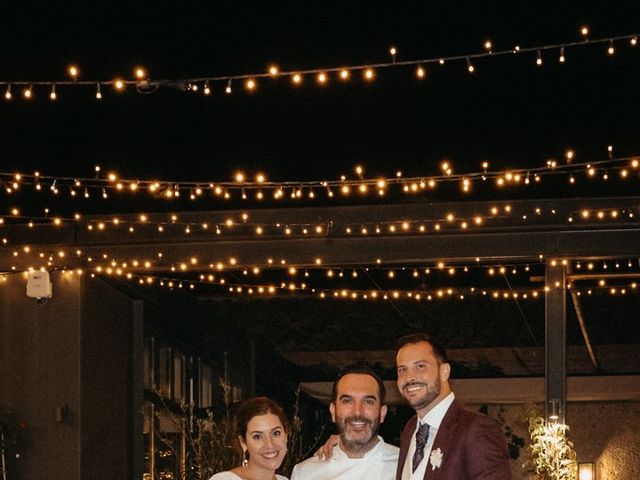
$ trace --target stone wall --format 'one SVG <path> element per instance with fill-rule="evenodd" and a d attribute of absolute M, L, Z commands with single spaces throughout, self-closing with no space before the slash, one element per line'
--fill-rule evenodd
<path fill-rule="evenodd" d="M 569 437 L 574 444 L 579 462 L 593 462 L 596 466 L 596 479 L 601 480 L 636 480 L 640 478 L 640 402 L 574 402 L 568 404 L 566 421 L 570 428 Z M 503 417 L 505 423 L 511 427 L 516 435 L 525 439 L 527 446 L 529 442 L 527 427 L 527 407 L 522 405 L 490 406 L 489 414 L 495 418 Z M 520 450 L 520 457 L 512 462 L 513 480 L 523 480 L 533 478 L 522 466 L 528 457 L 526 446 Z"/>

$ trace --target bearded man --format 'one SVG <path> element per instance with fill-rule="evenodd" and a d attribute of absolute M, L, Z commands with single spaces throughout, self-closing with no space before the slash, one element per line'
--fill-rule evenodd
<path fill-rule="evenodd" d="M 331 461 L 322 461 L 314 456 L 296 465 L 293 470 L 290 480 L 360 480 L 365 479 L 394 480 L 398 458 L 398 447 L 386 443 L 378 434 L 379 428 L 387 413 L 385 402 L 385 388 L 383 382 L 373 370 L 364 364 L 356 364 L 345 368 L 334 382 L 332 394 L 332 401 L 329 407 L 332 419 L 339 433 L 338 443 L 332 446 Z"/>
<path fill-rule="evenodd" d="M 397 385 L 403 398 L 417 412 L 403 428 L 396 480 L 511 480 L 511 474 L 506 440 L 497 422 L 487 416 L 467 409 L 457 400 L 449 385 L 450 365 L 443 347 L 432 341 L 427 334 L 412 334 L 398 339 L 396 351 Z"/>

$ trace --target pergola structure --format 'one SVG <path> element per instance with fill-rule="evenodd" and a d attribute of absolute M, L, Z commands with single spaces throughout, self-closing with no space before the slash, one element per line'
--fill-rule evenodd
<path fill-rule="evenodd" d="M 10 273 L 43 266 L 43 258 L 56 258 L 48 264 L 68 269 L 83 268 L 87 272 L 104 274 L 109 265 L 124 266 L 121 274 L 156 275 L 182 268 L 191 272 L 209 272 L 216 269 L 237 269 L 271 265 L 311 267 L 321 264 L 326 267 L 411 266 L 440 262 L 450 265 L 519 262 L 543 263 L 545 268 L 546 400 L 547 415 L 564 416 L 566 395 L 566 317 L 568 285 L 590 276 L 571 271 L 571 261 L 640 257 L 640 197 L 441 203 L 418 200 L 396 205 L 339 206 L 180 213 L 178 222 L 167 220 L 168 214 L 148 215 L 142 226 L 137 215 L 119 215 L 118 225 L 98 230 L 98 223 L 110 221 L 104 217 L 88 216 L 72 224 L 39 226 L 36 231 L 25 225 L 5 225 L 3 235 L 8 239 L 7 246 L 0 251 L 0 270 Z M 584 339 L 593 365 L 597 367 L 587 328 L 581 320 L 579 297 L 572 295 Z M 212 228 L 194 228 L 186 236 L 183 225 L 224 226 L 229 218 L 235 219 L 232 228 L 220 235 Z M 451 218 L 452 211 L 457 219 L 482 218 L 474 225 L 460 227 L 460 222 Z M 292 235 L 283 233 L 283 227 L 291 225 L 298 229 Z M 305 227 L 317 227 L 316 233 L 302 232 Z M 135 235 L 126 227 L 136 224 Z M 152 225 L 163 225 L 162 234 Z M 492 215 L 492 211 L 510 213 Z"/>

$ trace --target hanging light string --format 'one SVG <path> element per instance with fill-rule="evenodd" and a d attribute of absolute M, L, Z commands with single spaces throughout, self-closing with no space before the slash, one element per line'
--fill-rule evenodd
<path fill-rule="evenodd" d="M 210 95 L 212 91 L 223 91 L 227 94 L 232 93 L 233 82 L 241 82 L 246 90 L 252 91 L 257 89 L 257 80 L 272 77 L 288 77 L 294 85 L 301 84 L 305 77 L 313 76 L 316 82 L 320 84 L 327 83 L 331 74 L 337 75 L 337 79 L 344 81 L 349 80 L 354 72 L 362 72 L 365 81 L 372 81 L 375 77 L 375 70 L 401 67 L 416 66 L 415 75 L 422 80 L 426 75 L 425 66 L 462 61 L 466 62 L 467 70 L 473 74 L 476 69 L 471 60 L 536 52 L 536 65 L 542 65 L 542 52 L 553 50 L 559 51 L 559 63 L 565 63 L 566 49 L 583 46 L 607 44 L 607 55 L 615 55 L 615 42 L 628 40 L 632 47 L 636 47 L 639 34 L 636 33 L 603 38 L 590 39 L 588 27 L 582 27 L 580 31 L 583 40 L 527 47 L 516 46 L 509 49 L 494 51 L 492 42 L 488 40 L 484 42 L 485 51 L 467 54 L 397 61 L 397 47 L 391 47 L 389 51 L 392 61 L 345 66 L 330 66 L 309 69 L 281 70 L 272 64 L 266 72 L 258 72 L 233 75 L 229 74 L 197 77 L 185 79 L 173 79 L 151 80 L 143 67 L 136 67 L 134 71 L 134 79 L 117 78 L 112 80 L 81 80 L 79 67 L 71 65 L 68 69 L 69 79 L 54 81 L 28 80 L 0 80 L 0 86 L 6 86 L 4 97 L 7 101 L 13 98 L 12 85 L 22 88 L 22 96 L 26 99 L 32 99 L 34 87 L 51 87 L 50 98 L 54 102 L 58 97 L 55 86 L 74 87 L 85 87 L 90 86 L 96 89 L 95 96 L 99 101 L 104 96 L 100 88 L 111 86 L 117 91 L 123 91 L 128 87 L 134 86 L 139 93 L 153 93 L 159 88 L 172 88 Z M 224 85 L 224 89 L 212 86 L 217 83 Z"/>
<path fill-rule="evenodd" d="M 31 186 L 37 191 L 57 195 L 66 193 L 72 197 L 88 199 L 96 195 L 100 199 L 108 199 L 111 193 L 136 193 L 146 190 L 153 198 L 169 200 L 182 197 L 192 200 L 216 197 L 226 200 L 234 199 L 259 201 L 267 199 L 267 192 L 273 200 L 328 198 L 350 196 L 387 195 L 389 187 L 400 187 L 402 193 L 412 194 L 432 190 L 439 184 L 458 182 L 463 193 L 470 193 L 475 182 L 493 181 L 497 188 L 526 185 L 540 182 L 544 176 L 567 175 L 570 184 L 576 183 L 575 174 L 583 174 L 588 178 L 608 180 L 610 173 L 615 172 L 624 180 L 640 168 L 640 156 L 612 157 L 612 146 L 608 146 L 609 159 L 591 162 L 573 162 L 576 153 L 572 150 L 565 151 L 566 163 L 559 160 L 548 160 L 544 166 L 531 168 L 519 168 L 490 171 L 488 162 L 483 162 L 481 172 L 455 173 L 451 161 L 440 162 L 441 174 L 406 177 L 399 170 L 393 178 L 365 178 L 363 167 L 355 166 L 356 179 L 350 179 L 343 175 L 339 180 L 325 181 L 268 181 L 263 173 L 258 173 L 252 181 L 242 172 L 236 173 L 234 181 L 217 181 L 201 180 L 197 181 L 120 179 L 116 173 L 109 173 L 104 177 L 100 176 L 100 167 L 96 167 L 96 178 L 86 178 L 42 175 L 38 172 L 31 174 L 0 172 L 0 193 L 11 195 L 20 191 L 23 186 Z"/>
<path fill-rule="evenodd" d="M 123 218 L 119 216 L 95 216 L 85 219 L 77 213 L 74 217 L 52 216 L 32 216 L 16 215 L 0 216 L 0 225 L 22 225 L 34 230 L 73 224 L 85 229 L 94 236 L 111 231 L 128 232 L 129 236 L 141 232 L 145 234 L 155 232 L 159 238 L 163 236 L 172 237 L 180 235 L 197 239 L 207 236 L 242 238 L 304 238 L 366 236 L 412 235 L 475 232 L 481 229 L 528 224 L 577 226 L 603 224 L 636 225 L 640 216 L 640 206 L 634 205 L 605 208 L 586 208 L 570 211 L 561 217 L 554 208 L 545 210 L 539 207 L 515 211 L 509 204 L 500 206 L 491 206 L 486 213 L 465 216 L 452 211 L 439 218 L 383 220 L 373 220 L 356 223 L 348 222 L 343 225 L 337 226 L 331 222 L 303 223 L 289 222 L 253 222 L 245 212 L 242 221 L 229 216 L 226 220 L 181 221 L 179 215 L 171 214 L 167 219 L 158 219 L 161 215 L 141 214 L 135 218 Z M 6 232 L 2 240 L 3 245 L 15 244 L 10 239 L 10 232 Z"/>
<path fill-rule="evenodd" d="M 535 300 L 542 299 L 550 287 L 524 287 L 505 289 L 488 286 L 444 286 L 431 288 L 401 289 L 321 288 L 312 287 L 303 282 L 287 282 L 263 284 L 229 281 L 223 278 L 214 278 L 202 275 L 197 279 L 186 279 L 180 277 L 133 273 L 111 268 L 96 268 L 88 271 L 89 278 L 108 277 L 134 281 L 141 285 L 152 287 L 165 287 L 169 289 L 202 290 L 206 288 L 223 288 L 222 292 L 237 295 L 272 297 L 283 294 L 301 294 L 326 299 L 383 301 L 387 300 L 426 301 L 449 300 L 465 300 L 471 298 L 483 297 L 493 300 Z M 579 287 L 572 285 L 566 286 L 577 292 L 577 296 L 591 296 L 595 294 L 607 294 L 620 297 L 640 293 L 637 281 L 609 284 L 604 280 L 600 280 L 596 285 Z M 60 270 L 64 275 L 83 275 L 88 272 L 80 268 L 60 267 L 50 267 L 50 271 Z M 5 283 L 9 275 L 21 274 L 26 275 L 29 270 L 0 273 L 0 282 Z"/>
<path fill-rule="evenodd" d="M 120 277 L 124 279 L 135 281 L 140 285 L 165 287 L 169 289 L 201 290 L 207 287 L 222 287 L 223 291 L 232 295 L 264 296 L 273 297 L 282 294 L 303 294 L 323 299 L 362 300 L 392 300 L 423 301 L 446 300 L 463 300 L 474 297 L 484 297 L 494 300 L 534 300 L 543 299 L 546 292 L 551 290 L 547 287 L 527 287 L 503 289 L 483 286 L 421 288 L 411 290 L 401 289 L 318 288 L 312 287 L 303 282 L 287 282 L 264 284 L 256 284 L 240 282 L 230 282 L 223 279 L 207 279 L 205 275 L 196 280 L 167 276 L 128 274 L 102 271 L 89 274 L 92 278 L 103 275 Z M 639 294 L 638 282 L 620 283 L 609 285 L 602 281 L 598 285 L 587 287 L 569 286 L 580 296 L 589 296 L 600 293 L 623 297 L 629 294 Z"/>

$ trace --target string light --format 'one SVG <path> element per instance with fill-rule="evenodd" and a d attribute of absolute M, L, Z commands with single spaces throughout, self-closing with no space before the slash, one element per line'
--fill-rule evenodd
<path fill-rule="evenodd" d="M 8 86 L 7 84 L 7 90 L 6 88 L 5 94 L 4 96 L 6 100 L 11 100 L 12 98 L 11 87 L 10 83 Z"/>
<path fill-rule="evenodd" d="M 147 76 L 146 70 L 144 68 L 140 67 L 136 67 L 134 71 L 134 75 L 136 79 L 140 80 L 144 80 Z"/>
<path fill-rule="evenodd" d="M 96 86 L 96 95 L 95 95 L 98 100 L 102 99 L 102 96 L 100 83 L 97 83 Z"/>
<path fill-rule="evenodd" d="M 475 69 L 475 68 L 471 62 L 470 58 L 468 56 L 466 59 L 467 65 L 467 69 L 469 73 L 474 73 Z"/>
<path fill-rule="evenodd" d="M 55 88 L 55 84 L 53 84 L 51 90 L 50 94 L 49 96 L 51 100 L 55 101 L 57 98 L 57 96 Z"/>
<path fill-rule="evenodd" d="M 607 160 L 584 163 L 575 163 L 575 150 L 567 150 L 564 154 L 566 164 L 550 158 L 543 167 L 504 171 L 488 171 L 488 162 L 484 162 L 481 172 L 455 173 L 450 161 L 441 162 L 439 175 L 404 178 L 400 175 L 389 179 L 369 179 L 356 172 L 359 179 L 342 178 L 337 181 L 270 182 L 262 173 L 254 177 L 254 181 L 249 181 L 244 174 L 236 175 L 233 182 L 212 182 L 203 180 L 188 182 L 165 180 L 123 179 L 116 181 L 112 177 L 103 178 L 97 169 L 95 178 L 75 178 L 35 175 L 23 175 L 19 181 L 13 179 L 13 173 L 0 172 L 0 182 L 8 182 L 8 188 L 2 189 L 7 193 L 11 193 L 24 185 L 33 185 L 39 192 L 46 183 L 52 192 L 59 193 L 61 187 L 73 196 L 75 191 L 80 188 L 87 194 L 92 190 L 111 191 L 122 194 L 127 193 L 148 192 L 158 200 L 177 198 L 184 194 L 193 200 L 222 198 L 226 200 L 237 199 L 239 191 L 244 199 L 254 198 L 260 200 L 266 198 L 268 193 L 275 201 L 287 198 L 283 192 L 290 192 L 289 198 L 296 200 L 303 198 L 316 199 L 319 193 L 325 192 L 324 199 L 333 199 L 334 189 L 338 188 L 342 195 L 351 196 L 356 192 L 363 195 L 385 196 L 392 186 L 407 194 L 428 193 L 442 182 L 459 182 L 462 192 L 468 192 L 475 179 L 486 181 L 494 178 L 496 187 L 500 188 L 529 185 L 529 176 L 533 177 L 534 183 L 539 183 L 544 176 L 565 174 L 569 182 L 578 183 L 578 175 L 583 175 L 591 179 L 600 178 L 607 181 L 609 170 L 619 172 L 616 178 L 623 179 L 635 178 L 630 175 L 633 170 L 637 170 L 640 163 L 637 156 L 613 158 L 613 147 L 607 146 Z M 208 197 L 202 194 L 201 184 L 208 185 L 213 195 Z M 252 196 L 247 195 L 252 190 Z"/>
<path fill-rule="evenodd" d="M 70 65 L 67 70 L 68 73 L 71 78 L 76 82 L 79 75 L 79 71 L 78 67 L 74 65 Z"/>
<path fill-rule="evenodd" d="M 418 77 L 418 68 L 437 63 L 443 65 L 448 61 L 466 60 L 468 69 L 471 73 L 476 69 L 470 60 L 491 56 L 496 59 L 512 53 L 535 52 L 540 60 L 543 51 L 560 49 L 560 62 L 564 62 L 566 49 L 591 44 L 607 43 L 610 56 L 614 53 L 614 41 L 628 40 L 631 46 L 637 46 L 637 33 L 601 39 L 588 39 L 589 30 L 586 26 L 579 29 L 584 41 L 541 45 L 524 48 L 517 46 L 513 49 L 498 51 L 493 51 L 493 43 L 489 40 L 484 42 L 484 53 L 470 53 L 445 57 L 426 58 L 402 61 L 397 60 L 397 50 L 395 46 L 390 48 L 391 61 L 386 63 L 352 65 L 348 67 L 327 66 L 315 69 L 292 71 L 281 71 L 273 64 L 266 72 L 246 73 L 234 76 L 228 75 L 181 80 L 169 79 L 148 81 L 146 69 L 139 67 L 134 70 L 134 80 L 117 79 L 111 82 L 106 80 L 98 82 L 104 84 L 113 83 L 118 91 L 124 90 L 127 85 L 135 85 L 138 92 L 144 93 L 163 87 L 185 89 L 196 92 L 199 84 L 208 83 L 210 92 L 213 82 L 226 82 L 225 94 L 231 93 L 231 80 L 244 80 L 248 91 L 254 91 L 257 86 L 257 80 L 262 77 L 279 77 L 288 76 L 296 86 L 301 82 L 303 75 L 317 75 L 324 73 L 327 82 L 331 73 L 336 72 L 342 80 L 348 80 L 351 71 L 362 71 L 365 79 L 370 82 L 375 78 L 374 69 L 397 67 L 415 66 Z M 40 85 L 50 86 L 54 84 L 79 86 L 96 84 L 96 82 L 78 80 L 80 70 L 75 66 L 69 66 L 67 71 L 72 80 L 68 81 L 59 80 L 55 82 L 39 81 L 0 81 L 0 85 Z"/>
<path fill-rule="evenodd" d="M 585 41 L 589 40 L 588 39 L 589 29 L 587 26 L 582 26 L 580 30 L 581 35 L 585 38 Z"/>

